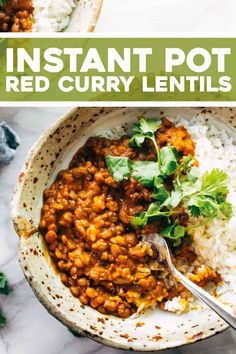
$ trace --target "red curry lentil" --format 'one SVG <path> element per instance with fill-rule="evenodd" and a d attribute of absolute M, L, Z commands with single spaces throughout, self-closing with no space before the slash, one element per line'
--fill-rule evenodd
<path fill-rule="evenodd" d="M 139 242 L 139 235 L 158 231 L 159 227 L 158 222 L 146 225 L 141 231 L 133 229 L 129 221 L 131 216 L 147 209 L 151 199 L 151 192 L 133 179 L 116 182 L 109 173 L 104 160 L 105 155 L 125 156 L 135 160 L 156 160 L 155 152 L 151 144 L 147 144 L 146 148 L 135 150 L 128 146 L 129 137 L 125 136 L 116 141 L 98 137 L 90 138 L 74 157 L 68 169 L 60 172 L 52 186 L 44 191 L 44 200 L 40 228 L 44 236 L 49 252 L 60 274 L 62 282 L 69 287 L 72 294 L 80 299 L 82 304 L 89 305 L 104 314 L 108 313 L 126 318 L 139 309 L 158 303 L 160 308 L 164 308 L 165 301 L 185 291 L 184 287 L 180 284 L 174 284 L 165 268 L 160 264 L 155 272 L 150 269 L 151 262 L 156 259 L 155 251 L 147 244 Z M 156 134 L 156 141 L 159 146 L 170 144 L 174 146 L 185 155 L 194 155 L 195 146 L 190 136 L 184 127 L 175 127 L 168 119 L 163 119 L 161 128 Z M 182 248 L 177 258 L 184 258 L 186 263 L 192 264 L 196 257 L 189 245 L 185 244 Z M 211 269 L 201 275 L 193 274 L 193 280 L 203 285 L 209 280 L 217 280 L 217 275 Z M 178 223 L 185 225 L 189 217 L 182 209 Z"/>
<path fill-rule="evenodd" d="M 34 9 L 30 0 L 7 0 L 1 8 L 0 6 L 0 32 L 30 32 L 32 28 L 32 15 Z"/>

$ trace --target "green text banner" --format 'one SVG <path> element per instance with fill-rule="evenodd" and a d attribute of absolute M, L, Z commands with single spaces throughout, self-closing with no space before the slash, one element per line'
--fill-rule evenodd
<path fill-rule="evenodd" d="M 79 102 L 84 101 L 105 102 L 134 102 L 145 101 L 149 102 L 168 101 L 236 101 L 236 38 L 90 38 L 0 38 L 0 102 L 10 101 L 21 102 L 28 101 Z"/>

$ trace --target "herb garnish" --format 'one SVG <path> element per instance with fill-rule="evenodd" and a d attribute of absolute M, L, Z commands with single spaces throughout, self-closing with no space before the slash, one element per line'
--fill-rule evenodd
<path fill-rule="evenodd" d="M 207 221 L 214 218 L 220 218 L 224 217 L 228 219 L 232 216 L 232 205 L 226 201 L 228 190 L 227 186 L 228 178 L 227 173 L 215 167 L 211 172 L 206 172 L 200 177 L 197 169 L 194 165 L 194 160 L 192 156 L 181 156 L 180 152 L 173 146 L 168 145 L 160 148 L 158 147 L 155 134 L 161 127 L 161 120 L 152 118 L 148 119 L 141 118 L 139 122 L 133 125 L 134 133 L 129 141 L 129 146 L 133 148 L 140 148 L 144 143 L 146 139 L 151 140 L 156 149 L 157 161 L 132 161 L 126 157 L 122 157 L 106 156 L 106 162 L 110 173 L 117 182 L 132 177 L 145 187 L 151 189 L 153 201 L 147 210 L 131 218 L 130 222 L 135 227 L 142 228 L 148 223 L 159 219 L 163 219 L 163 226 L 160 235 L 174 240 L 174 246 L 179 245 L 184 237 L 188 237 L 187 229 L 179 223 L 178 214 L 180 214 L 177 207 L 180 206 L 185 207 L 193 217 L 204 217 Z"/>
<path fill-rule="evenodd" d="M 3 6 L 7 1 L 8 0 L 0 0 L 0 6 Z"/>
<path fill-rule="evenodd" d="M 160 170 L 162 175 L 167 177 L 173 175 L 176 171 L 178 167 L 178 162 L 181 156 L 180 155 L 176 148 L 171 146 L 166 146 L 161 148 L 158 155 L 158 159 L 160 167 Z"/>
<path fill-rule="evenodd" d="M 181 179 L 179 178 L 175 180 L 174 185 L 175 187 L 170 198 L 176 197 L 176 192 L 178 195 L 178 204 L 185 203 L 192 216 L 197 217 L 202 216 L 210 218 L 221 217 L 222 213 L 226 218 L 230 218 L 232 215 L 232 205 L 228 202 L 225 201 L 228 194 L 227 181 L 228 183 L 228 177 L 226 173 L 219 169 L 215 168 L 210 172 L 205 172 L 200 179 L 191 170 Z M 171 207 L 171 199 L 165 203 L 168 203 Z M 196 183 L 201 181 L 201 184 Z"/>
<path fill-rule="evenodd" d="M 9 286 L 7 280 L 5 276 L 1 271 L 0 274 L 0 294 L 3 294 L 8 295 L 10 291 Z"/>
<path fill-rule="evenodd" d="M 110 172 L 114 179 L 118 182 L 123 181 L 121 180 L 126 179 L 130 176 L 131 166 L 131 160 L 128 158 L 127 157 L 113 156 L 108 155 L 105 159 L 108 167 L 109 172 Z"/>
<path fill-rule="evenodd" d="M 8 295 L 10 291 L 10 290 L 7 280 L 5 276 L 1 271 L 0 273 L 0 294 Z M 1 310 L 0 312 L 0 327 L 2 327 L 6 324 L 6 320 L 5 316 L 1 313 Z"/>
<path fill-rule="evenodd" d="M 6 318 L 5 317 L 1 312 L 0 310 L 0 327 L 4 327 L 6 323 Z"/>
<path fill-rule="evenodd" d="M 161 126 L 161 120 L 157 120 L 156 118 L 151 118 L 147 119 L 141 118 L 138 123 L 134 123 L 133 126 L 133 130 L 135 133 L 131 138 L 129 142 L 130 147 L 140 147 L 144 143 L 145 139 L 150 139 L 153 143 L 157 150 L 158 150 L 157 143 L 156 145 L 155 133 Z"/>
<path fill-rule="evenodd" d="M 153 161 L 137 161 L 133 163 L 132 168 L 133 172 L 132 173 L 132 177 L 144 186 L 147 187 L 153 187 L 155 177 L 159 175 L 160 173 L 157 163 Z"/>

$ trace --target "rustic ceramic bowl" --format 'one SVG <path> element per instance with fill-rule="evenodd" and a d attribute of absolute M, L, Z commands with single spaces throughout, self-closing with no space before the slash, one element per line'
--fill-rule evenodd
<path fill-rule="evenodd" d="M 146 351 L 155 351 L 166 348 L 174 347 L 197 341 L 215 334 L 227 328 L 227 324 L 209 309 L 200 304 L 195 309 L 185 314 L 177 315 L 154 309 L 148 310 L 142 315 L 125 319 L 100 314 L 90 307 L 82 305 L 77 298 L 73 297 L 68 288 L 63 285 L 50 260 L 41 235 L 38 231 L 43 190 L 54 180 L 57 173 L 62 169 L 66 168 L 78 148 L 84 144 L 88 137 L 102 133 L 106 130 L 116 132 L 119 127 L 129 124 L 142 114 L 149 116 L 164 116 L 175 117 L 181 115 L 190 119 L 193 115 L 201 113 L 206 115 L 215 124 L 222 126 L 235 136 L 235 131 L 233 127 L 236 121 L 236 110 L 228 108 L 222 109 L 170 108 L 128 108 L 124 109 L 116 108 L 78 108 L 71 111 L 55 123 L 39 140 L 33 147 L 19 176 L 13 199 L 12 219 L 20 240 L 19 251 L 20 262 L 27 280 L 41 303 L 45 306 L 50 313 L 76 333 L 81 333 L 101 343 L 118 348 Z M 233 302 L 232 294 L 226 293 L 223 298 L 229 302 Z"/>
<path fill-rule="evenodd" d="M 68 26 L 65 31 L 66 32 L 93 32 L 94 30 L 100 14 L 103 2 L 103 0 L 80 0 L 73 13 L 71 17 L 70 22 Z"/>

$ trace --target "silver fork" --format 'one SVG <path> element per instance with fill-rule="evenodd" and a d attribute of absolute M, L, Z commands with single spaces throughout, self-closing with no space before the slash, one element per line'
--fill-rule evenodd
<path fill-rule="evenodd" d="M 165 240 L 157 234 L 149 234 L 145 239 L 145 241 L 153 245 L 157 250 L 162 260 L 166 260 L 170 270 L 177 279 L 194 295 L 200 300 L 209 306 L 213 310 L 233 328 L 236 330 L 236 317 L 232 314 L 229 311 L 222 303 L 212 296 L 206 291 L 197 285 L 187 278 L 179 271 L 175 267 L 172 262 L 170 253 L 169 248 Z"/>

